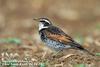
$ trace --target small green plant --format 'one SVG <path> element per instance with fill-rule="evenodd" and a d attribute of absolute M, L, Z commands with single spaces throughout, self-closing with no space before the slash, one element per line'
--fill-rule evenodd
<path fill-rule="evenodd" d="M 13 38 L 9 37 L 11 38 L 0 38 L 0 43 L 10 43 L 21 44 L 21 40 L 18 38 Z"/>
<path fill-rule="evenodd" d="M 100 53 L 96 53 L 96 56 L 100 56 Z"/>
<path fill-rule="evenodd" d="M 45 63 L 41 63 L 39 67 L 46 67 L 46 64 Z"/>
<path fill-rule="evenodd" d="M 86 67 L 85 64 L 76 64 L 72 67 Z"/>

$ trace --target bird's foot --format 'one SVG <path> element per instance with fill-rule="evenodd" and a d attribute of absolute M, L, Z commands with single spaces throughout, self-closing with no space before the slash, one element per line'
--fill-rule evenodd
<path fill-rule="evenodd" d="M 61 50 L 58 51 L 53 53 L 52 56 L 53 57 L 55 58 L 56 57 L 60 55 L 61 55 Z"/>

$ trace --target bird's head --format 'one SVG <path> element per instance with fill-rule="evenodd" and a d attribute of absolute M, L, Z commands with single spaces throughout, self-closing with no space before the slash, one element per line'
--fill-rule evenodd
<path fill-rule="evenodd" d="M 51 21 L 49 19 L 45 18 L 36 18 L 38 19 L 33 19 L 38 22 L 39 22 L 39 31 L 43 29 L 47 28 L 52 25 Z"/>

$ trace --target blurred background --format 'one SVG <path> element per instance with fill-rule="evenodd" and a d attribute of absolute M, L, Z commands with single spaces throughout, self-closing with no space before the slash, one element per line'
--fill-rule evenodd
<path fill-rule="evenodd" d="M 47 17 L 53 22 L 54 22 L 55 25 L 58 25 L 66 31 L 67 31 L 72 34 L 79 33 L 84 34 L 91 33 L 92 31 L 95 27 L 95 26 L 99 24 L 100 26 L 100 1 L 98 0 L 73 0 L 75 1 L 71 0 L 0 0 L 0 34 L 15 34 L 17 33 L 22 34 L 22 32 L 25 32 L 25 35 L 27 31 L 28 32 L 33 29 L 32 28 L 36 30 L 39 30 L 37 29 L 38 27 L 37 23 L 32 20 L 33 18 L 42 17 Z"/>
<path fill-rule="evenodd" d="M 78 42 L 81 44 L 85 45 L 85 47 L 87 46 L 90 51 L 97 52 L 95 53 L 100 52 L 100 0 L 0 0 L 0 53 L 5 52 L 3 51 L 13 52 L 17 52 L 21 54 L 19 55 L 23 55 L 23 53 L 28 53 L 34 56 L 34 51 L 35 52 L 39 53 L 38 50 L 43 46 L 39 45 L 43 43 L 40 40 L 38 33 L 38 23 L 33 20 L 33 18 L 44 17 L 46 17 L 52 21 L 54 25 L 58 26 L 71 36 Z M 21 46 L 17 45 L 19 46 L 13 45 L 15 44 L 20 44 Z M 32 49 L 31 51 L 26 49 Z M 38 55 L 39 56 L 43 54 Z M 43 49 L 45 50 L 44 47 Z M 8 46 L 9 44 L 9 48 Z M 31 54 L 32 52 L 33 54 Z M 100 53 L 99 54 L 100 56 Z"/>
<path fill-rule="evenodd" d="M 38 23 L 34 21 L 33 22 L 33 18 L 44 17 L 46 17 L 50 19 L 55 25 L 60 27 L 61 28 L 67 33 L 68 33 L 73 37 L 79 35 L 85 36 L 90 35 L 96 35 L 98 38 L 98 36 L 100 33 L 100 1 L 98 0 L 66 0 L 0 0 L 0 34 L 3 35 L 13 35 L 25 37 L 26 35 L 30 35 L 30 34 L 34 35 L 38 37 L 38 33 L 37 35 L 38 29 Z"/>

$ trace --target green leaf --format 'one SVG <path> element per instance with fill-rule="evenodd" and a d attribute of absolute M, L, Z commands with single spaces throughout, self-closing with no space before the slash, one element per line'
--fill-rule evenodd
<path fill-rule="evenodd" d="M 76 64 L 72 67 L 86 67 L 85 64 Z"/>

